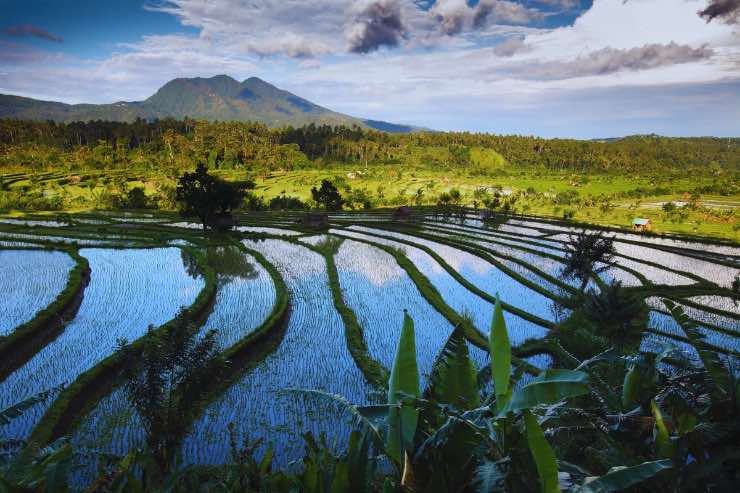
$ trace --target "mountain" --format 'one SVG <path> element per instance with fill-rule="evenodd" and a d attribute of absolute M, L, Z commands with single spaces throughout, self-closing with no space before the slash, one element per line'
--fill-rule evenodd
<path fill-rule="evenodd" d="M 356 125 L 391 132 L 411 132 L 414 127 L 373 120 L 362 119 L 335 112 L 272 85 L 256 77 L 252 77 L 240 82 L 226 75 L 220 75 L 209 78 L 178 78 L 167 83 L 148 99 L 138 102 L 118 102 L 110 104 L 68 104 L 0 94 L 0 118 L 10 118 L 30 120 L 51 120 L 62 122 L 97 120 L 120 121 L 132 121 L 137 118 L 150 119 L 171 117 L 179 119 L 186 117 L 215 121 L 258 121 L 272 127 L 289 126 L 301 126 L 309 124 Z"/>

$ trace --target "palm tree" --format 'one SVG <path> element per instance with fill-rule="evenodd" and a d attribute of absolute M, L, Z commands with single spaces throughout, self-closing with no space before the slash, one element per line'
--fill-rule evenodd
<path fill-rule="evenodd" d="M 160 332 L 154 333 L 151 326 L 144 347 L 139 349 L 120 341 L 119 346 L 129 364 L 124 371 L 124 387 L 129 400 L 141 419 L 146 436 L 146 449 L 153 459 L 153 468 L 150 472 L 155 483 L 168 475 L 173 470 L 181 441 L 187 432 L 191 414 L 203 399 L 208 387 L 207 382 L 217 378 L 224 363 L 218 354 L 215 331 L 210 331 L 200 338 L 196 337 L 188 319 L 182 313 L 171 323 L 163 327 Z"/>
<path fill-rule="evenodd" d="M 584 230 L 574 235 L 570 235 L 569 242 L 566 246 L 565 266 L 560 276 L 566 279 L 575 279 L 581 281 L 580 291 L 584 293 L 591 275 L 600 273 L 610 268 L 609 263 L 612 262 L 615 251 L 613 243 L 615 237 L 605 237 L 603 231 L 591 232 Z"/>
<path fill-rule="evenodd" d="M 648 310 L 646 305 L 640 297 L 634 295 L 622 286 L 620 281 L 614 281 L 604 289 L 598 292 L 591 290 L 583 306 L 583 311 L 587 319 L 593 323 L 596 334 L 608 340 L 610 344 L 622 350 L 633 352 L 638 348 L 648 320 Z"/>

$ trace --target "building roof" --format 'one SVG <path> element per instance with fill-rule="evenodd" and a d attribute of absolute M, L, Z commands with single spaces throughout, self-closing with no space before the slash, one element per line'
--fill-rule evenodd
<path fill-rule="evenodd" d="M 633 221 L 633 225 L 646 225 L 650 223 L 650 220 L 645 218 L 634 218 Z"/>

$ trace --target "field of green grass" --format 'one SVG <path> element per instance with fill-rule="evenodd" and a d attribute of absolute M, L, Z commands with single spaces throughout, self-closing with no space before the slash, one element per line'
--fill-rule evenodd
<path fill-rule="evenodd" d="M 434 206 L 440 194 L 454 190 L 460 190 L 463 205 L 482 207 L 475 194 L 477 189 L 501 190 L 503 197 L 522 192 L 513 208 L 514 212 L 562 219 L 567 210 L 572 215 L 571 220 L 607 226 L 630 228 L 635 217 L 650 218 L 655 232 L 688 234 L 740 241 L 738 218 L 740 207 L 740 196 L 701 195 L 696 208 L 686 209 L 683 217 L 667 215 L 661 207 L 667 202 L 681 203 L 686 200 L 685 193 L 710 180 L 686 178 L 659 184 L 644 176 L 585 175 L 557 174 L 518 169 L 505 165 L 489 168 L 484 175 L 454 170 L 436 170 L 424 167 L 400 169 L 396 166 L 375 165 L 370 167 L 338 165 L 326 168 L 268 172 L 252 175 L 256 185 L 254 193 L 266 200 L 282 195 L 294 196 L 306 201 L 311 200 L 311 189 L 325 179 L 332 181 L 344 195 L 351 191 L 364 190 L 372 198 L 374 207 L 383 208 L 417 203 Z M 80 174 L 59 172 L 17 175 L 10 171 L 3 174 L 10 183 L 0 194 L 23 190 L 39 190 L 47 197 L 62 197 L 62 212 L 79 212 L 105 208 L 106 192 L 116 180 L 128 189 L 143 187 L 148 196 L 154 196 L 164 189 L 173 189 L 176 185 L 175 177 L 147 169 L 92 171 Z M 633 198 L 622 197 L 639 189 L 646 190 L 668 188 L 675 193 Z M 223 170 L 216 172 L 227 180 L 241 180 L 247 177 L 245 171 Z M 559 203 L 558 194 L 578 194 L 581 203 Z M 414 202 L 418 190 L 422 190 L 421 201 Z M 608 207 L 604 207 L 600 197 L 607 197 Z M 598 203 L 589 204 L 588 198 L 595 198 Z"/>

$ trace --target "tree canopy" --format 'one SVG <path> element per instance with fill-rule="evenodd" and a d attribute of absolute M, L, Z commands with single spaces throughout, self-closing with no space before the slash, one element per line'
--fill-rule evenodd
<path fill-rule="evenodd" d="M 228 215 L 232 209 L 237 208 L 242 202 L 246 189 L 255 187 L 252 182 L 230 183 L 208 173 L 208 168 L 201 162 L 194 172 L 186 172 L 180 177 L 176 191 L 176 199 L 180 204 L 180 213 L 185 217 L 196 217 L 201 220 L 204 230 L 208 226 L 212 227 L 216 226 L 218 217 Z"/>

